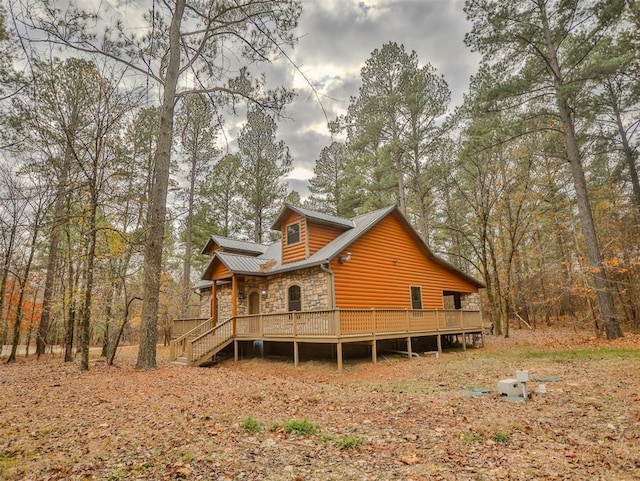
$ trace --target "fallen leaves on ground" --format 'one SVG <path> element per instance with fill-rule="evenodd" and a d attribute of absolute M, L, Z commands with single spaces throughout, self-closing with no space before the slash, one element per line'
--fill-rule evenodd
<path fill-rule="evenodd" d="M 605 341 L 574 329 L 513 330 L 509 339 L 488 336 L 485 348 L 445 352 L 441 357 L 425 356 L 409 361 L 397 355 L 381 355 L 377 366 L 363 360 L 347 360 L 344 373 L 337 373 L 335 361 L 304 362 L 296 370 L 290 361 L 259 360 L 225 361 L 211 368 L 175 368 L 162 361 L 158 371 L 135 371 L 135 349 L 124 350 L 115 367 L 95 360 L 89 372 L 80 373 L 75 364 L 64 365 L 59 358 L 19 359 L 18 363 L 0 366 L 0 479 L 49 480 L 107 480 L 130 479 L 167 480 L 457 480 L 604 479 L 628 480 L 640 478 L 640 384 L 640 356 L 623 356 L 626 349 L 640 349 L 640 336 L 628 335 L 620 341 Z M 546 382 L 546 394 L 538 394 L 535 381 L 530 383 L 531 399 L 525 403 L 510 403 L 496 395 L 497 380 L 514 376 L 517 369 L 528 369 L 532 377 L 559 377 L 559 382 Z M 554 350 L 594 348 L 594 356 L 553 356 Z M 308 420 L 309 434 L 288 432 L 286 422 Z M 464 392 L 481 388 L 490 389 L 486 395 L 470 396 Z M 606 348 L 620 349 L 621 355 L 601 355 Z M 549 351 L 549 356 L 529 356 L 529 352 Z"/>

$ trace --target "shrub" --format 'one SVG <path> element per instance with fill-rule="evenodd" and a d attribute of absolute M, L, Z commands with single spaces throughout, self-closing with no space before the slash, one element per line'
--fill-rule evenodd
<path fill-rule="evenodd" d="M 344 435 L 338 442 L 338 448 L 341 450 L 356 449 L 362 446 L 363 440 L 356 436 Z"/>
<path fill-rule="evenodd" d="M 310 422 L 307 418 L 304 418 L 300 420 L 289 420 L 284 423 L 283 429 L 286 433 L 298 435 L 311 435 L 317 433 L 318 429 L 316 425 Z"/>
<path fill-rule="evenodd" d="M 260 422 L 252 416 L 248 416 L 242 420 L 242 424 L 243 430 L 247 433 L 256 433 L 262 431 L 262 426 Z"/>

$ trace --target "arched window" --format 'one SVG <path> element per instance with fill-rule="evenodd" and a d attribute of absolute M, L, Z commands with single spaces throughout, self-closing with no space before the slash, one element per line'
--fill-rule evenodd
<path fill-rule="evenodd" d="M 299 285 L 291 285 L 288 290 L 288 311 L 301 311 L 301 289 Z"/>

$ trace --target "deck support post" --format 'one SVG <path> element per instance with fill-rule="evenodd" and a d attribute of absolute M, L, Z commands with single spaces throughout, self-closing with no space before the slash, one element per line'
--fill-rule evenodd
<path fill-rule="evenodd" d="M 337 344 L 337 357 L 338 371 L 342 373 L 343 367 L 343 349 L 342 342 L 339 341 Z"/>
<path fill-rule="evenodd" d="M 372 361 L 375 365 L 377 362 L 377 343 L 376 339 L 373 339 L 372 342 Z"/>
<path fill-rule="evenodd" d="M 298 342 L 294 341 L 293 343 L 294 355 L 294 367 L 296 367 L 297 368 L 299 364 L 299 353 Z"/>
<path fill-rule="evenodd" d="M 233 344 L 234 342 L 234 361 L 237 362 L 239 358 L 238 351 L 238 343 L 237 339 L 234 339 Z"/>
<path fill-rule="evenodd" d="M 407 348 L 408 358 L 411 359 L 412 357 L 412 345 L 411 338 L 410 336 L 406 338 L 407 344 Z"/>
<path fill-rule="evenodd" d="M 437 337 L 437 349 L 439 354 L 442 354 L 442 349 L 441 334 L 438 334 Z"/>
<path fill-rule="evenodd" d="M 466 351 L 466 334 L 464 331 L 462 334 L 462 341 L 463 351 Z"/>

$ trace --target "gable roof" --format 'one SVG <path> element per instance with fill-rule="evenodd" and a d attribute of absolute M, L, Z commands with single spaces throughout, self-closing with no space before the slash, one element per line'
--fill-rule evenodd
<path fill-rule="evenodd" d="M 214 245 L 216 244 L 224 250 L 257 255 L 262 254 L 267 251 L 268 247 L 267 245 L 246 241 L 239 240 L 217 235 L 211 235 L 207 243 L 201 253 L 205 254 L 209 253 Z"/>
<path fill-rule="evenodd" d="M 307 219 L 309 219 L 316 223 L 341 227 L 344 229 L 349 229 L 355 227 L 352 220 L 323 213 L 295 206 L 286 202 L 284 207 L 274 222 L 271 228 L 274 230 L 280 230 L 284 222 L 290 213 L 294 212 Z"/>
<path fill-rule="evenodd" d="M 266 276 L 326 264 L 338 256 L 357 240 L 389 215 L 395 215 L 403 225 L 412 238 L 429 258 L 446 269 L 462 277 L 477 287 L 482 288 L 484 284 L 446 261 L 436 256 L 429 248 L 399 209 L 394 205 L 349 219 L 340 218 L 332 216 L 325 216 L 328 218 L 342 220 L 341 224 L 332 221 L 331 225 L 342 225 L 346 227 L 347 222 L 351 224 L 350 228 L 328 243 L 306 259 L 282 264 L 281 240 L 264 247 L 265 251 L 257 256 L 249 256 L 231 252 L 215 251 L 202 277 L 203 280 L 211 279 L 212 272 L 217 262 L 221 262 L 230 272 L 237 274 L 259 276 Z M 314 220 L 325 215 L 296 207 L 287 204 L 273 226 L 281 225 L 288 212 L 296 212 L 308 218 L 313 217 L 302 212 L 314 214 Z"/>

